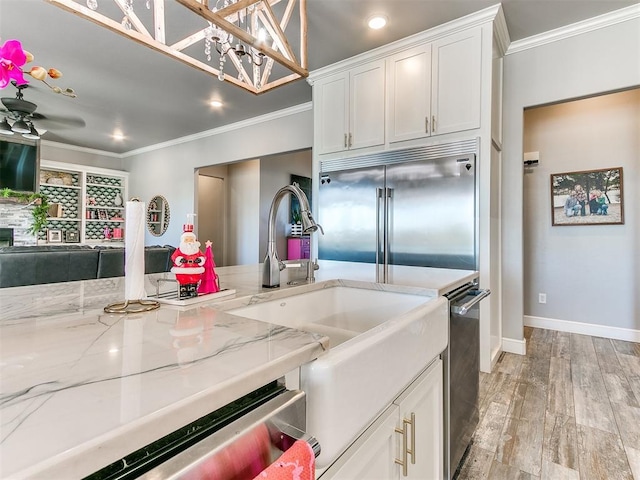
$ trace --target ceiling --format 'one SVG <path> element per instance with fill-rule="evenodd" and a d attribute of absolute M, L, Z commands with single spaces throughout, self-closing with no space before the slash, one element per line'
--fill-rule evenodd
<path fill-rule="evenodd" d="M 204 131 L 310 101 L 312 87 L 303 79 L 257 96 L 147 48 L 41 0 L 0 0 L 0 40 L 17 39 L 35 56 L 34 65 L 59 68 L 65 77 L 52 83 L 64 87 L 72 87 L 78 96 L 74 99 L 55 94 L 33 79 L 24 98 L 38 104 L 38 111 L 49 119 L 35 123 L 37 128 L 47 130 L 42 139 L 120 154 Z M 494 0 L 308 0 L 308 64 L 311 71 L 457 18 L 495 4 Z M 515 41 L 634 4 L 636 0 L 504 0 L 503 7 L 511 40 Z M 385 13 L 389 20 L 387 27 L 379 32 L 368 29 L 366 19 L 373 13 Z M 117 127 L 127 136 L 124 140 L 116 141 L 110 136 Z M 220 99 L 225 105 L 217 110 L 208 105 L 212 99 Z M 15 90 L 10 86 L 0 92 L 1 97 L 14 96 Z M 136 4 L 144 7 L 144 0 L 135 0 Z M 98 0 L 100 4 L 113 0 Z"/>

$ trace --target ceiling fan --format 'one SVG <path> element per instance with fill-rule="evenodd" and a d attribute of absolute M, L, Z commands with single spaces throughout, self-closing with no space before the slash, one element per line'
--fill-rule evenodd
<path fill-rule="evenodd" d="M 18 85 L 14 82 L 12 82 L 14 86 L 17 90 L 15 98 L 9 97 L 4 97 L 0 98 L 4 109 L 0 109 L 0 113 L 5 114 L 4 118 L 0 123 L 0 134 L 5 135 L 12 135 L 16 133 L 22 134 L 24 138 L 35 140 L 40 139 L 40 134 L 34 125 L 34 121 L 39 122 L 44 121 L 55 124 L 50 128 L 55 128 L 56 124 L 64 126 L 77 127 L 85 127 L 85 122 L 81 118 L 75 118 L 55 117 L 41 114 L 36 112 L 37 106 L 35 103 L 25 100 L 23 91 L 30 86 L 28 84 Z M 8 123 L 12 120 L 12 124 Z"/>

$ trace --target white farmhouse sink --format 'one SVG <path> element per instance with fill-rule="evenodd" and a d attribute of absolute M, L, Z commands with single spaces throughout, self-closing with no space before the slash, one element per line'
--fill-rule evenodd
<path fill-rule="evenodd" d="M 335 286 L 264 302 L 233 310 L 229 313 L 266 322 L 321 334 L 328 336 L 332 348 L 397 316 L 431 300 L 430 297 L 403 293 L 342 286 Z"/>
<path fill-rule="evenodd" d="M 223 309 L 232 314 L 298 329 L 326 335 L 330 338 L 330 349 L 327 354 L 301 367 L 301 389 L 307 393 L 307 431 L 318 438 L 323 451 L 316 461 L 318 469 L 325 468 L 383 411 L 406 385 L 446 347 L 448 339 L 448 306 L 444 297 L 436 298 L 420 289 L 341 280 L 333 280 L 304 287 L 301 294 L 298 289 L 283 290 L 274 294 L 252 297 L 248 306 L 234 308 L 236 302 Z"/>

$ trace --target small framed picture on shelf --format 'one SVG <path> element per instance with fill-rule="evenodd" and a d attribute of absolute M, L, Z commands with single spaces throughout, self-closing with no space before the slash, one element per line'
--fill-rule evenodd
<path fill-rule="evenodd" d="M 98 219 L 101 220 L 106 220 L 108 219 L 107 212 L 106 210 L 99 210 L 98 213 Z"/>
<path fill-rule="evenodd" d="M 64 241 L 66 243 L 79 243 L 80 241 L 79 232 L 76 230 L 65 230 Z"/>
<path fill-rule="evenodd" d="M 61 243 L 62 241 L 62 231 L 58 229 L 48 229 L 47 232 L 47 242 L 50 243 Z"/>

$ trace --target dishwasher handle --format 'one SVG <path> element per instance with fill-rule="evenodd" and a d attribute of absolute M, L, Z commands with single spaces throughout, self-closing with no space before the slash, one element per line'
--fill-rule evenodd
<path fill-rule="evenodd" d="M 461 305 L 455 305 L 451 307 L 451 312 L 455 314 L 463 316 L 475 305 L 483 299 L 490 295 L 490 289 L 486 289 L 482 290 L 470 290 L 467 295 L 472 295 L 475 297 L 465 303 Z"/>

